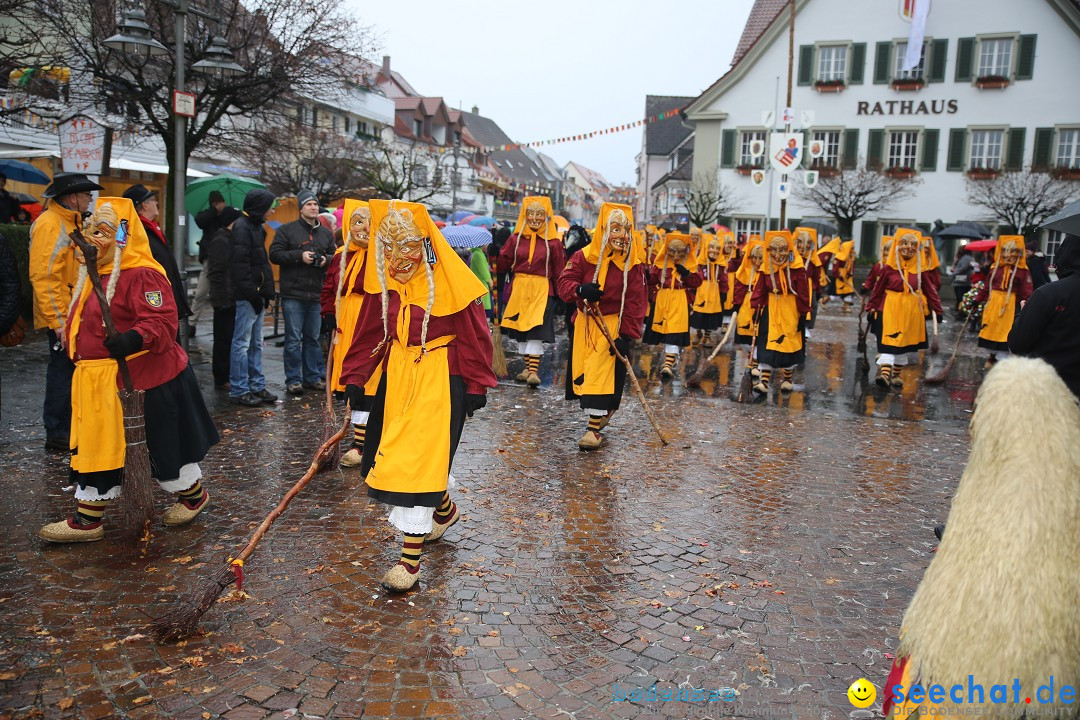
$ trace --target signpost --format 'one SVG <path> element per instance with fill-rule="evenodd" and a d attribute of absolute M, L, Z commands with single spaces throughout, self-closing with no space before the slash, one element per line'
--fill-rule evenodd
<path fill-rule="evenodd" d="M 174 114 L 189 117 L 195 117 L 196 113 L 196 94 L 178 90 L 174 90 L 173 97 Z"/>

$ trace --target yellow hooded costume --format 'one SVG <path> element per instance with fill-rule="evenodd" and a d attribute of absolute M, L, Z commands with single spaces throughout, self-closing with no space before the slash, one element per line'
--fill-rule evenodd
<path fill-rule="evenodd" d="M 552 257 L 550 241 L 554 241 L 561 249 L 561 238 L 552 219 L 554 214 L 550 198 L 546 196 L 531 196 L 523 198 L 515 229 L 514 242 L 507 242 L 501 255 L 500 263 L 505 269 L 514 271 L 510 292 L 500 325 L 515 339 L 524 340 L 524 334 L 545 323 L 545 317 L 552 292 L 552 277 L 558 273 L 562 265 L 562 256 Z M 536 256 L 538 241 L 543 244 L 544 262 L 543 274 L 539 274 L 539 268 L 532 268 L 535 272 L 525 272 L 520 269 L 514 270 L 514 266 L 518 264 L 520 247 L 523 236 L 528 238 L 527 264 L 531 266 Z M 538 208 L 545 213 L 545 223 L 540 233 L 533 233 L 527 226 L 527 215 Z"/>
<path fill-rule="evenodd" d="M 771 287 L 767 295 L 767 303 L 763 308 L 763 325 L 759 328 L 758 349 L 758 358 L 761 363 L 777 367 L 786 367 L 792 364 L 786 356 L 799 354 L 804 348 L 800 322 L 802 318 L 797 297 L 799 277 L 805 277 L 805 272 L 793 277 L 792 271 L 804 269 L 803 259 L 796 250 L 793 237 L 789 231 L 769 231 L 765 233 L 764 247 L 765 251 L 760 276 L 756 282 L 754 291 L 768 278 Z M 782 242 L 786 245 L 788 260 L 778 264 L 772 260 L 772 246 Z M 771 363 L 765 352 L 778 354 Z"/>
<path fill-rule="evenodd" d="M 737 282 L 741 296 L 736 315 L 736 344 L 745 345 L 752 345 L 757 333 L 757 327 L 755 314 L 751 305 L 752 291 L 760 272 L 760 261 L 757 269 L 754 265 L 755 257 L 763 263 L 764 251 L 764 244 L 758 235 L 752 235 L 744 247 L 744 253 L 739 267 L 735 273 L 733 287 Z"/>
<path fill-rule="evenodd" d="M 352 199 L 346 199 L 344 204 L 343 221 L 343 234 L 345 242 L 336 252 L 339 257 L 338 283 L 335 296 L 336 306 L 337 338 L 334 345 L 331 366 L 331 385 L 336 392 L 345 392 L 345 385 L 340 381 L 342 365 L 351 345 L 365 296 L 362 273 L 368 260 L 370 246 L 362 248 L 355 244 L 352 238 L 354 220 L 359 221 L 363 218 L 368 219 L 370 236 L 370 209 L 368 203 Z M 376 372 L 364 387 L 364 395 L 370 397 L 375 395 L 382 373 Z M 359 279 L 361 290 L 355 291 Z M 365 410 L 359 407 L 352 410 Z"/>
<path fill-rule="evenodd" d="M 689 330 L 689 311 L 692 289 L 700 284 L 701 278 L 695 274 L 699 264 L 689 235 L 669 232 L 664 238 L 653 264 L 651 284 L 657 286 L 652 308 L 652 313 L 645 338 L 646 343 L 688 344 L 689 336 L 682 342 L 677 342 L 672 336 L 687 334 Z M 669 255 L 669 248 L 674 241 L 681 241 L 687 247 L 687 254 L 680 264 L 691 272 L 676 287 L 679 276 Z"/>
<path fill-rule="evenodd" d="M 978 298 L 980 302 L 985 299 L 978 344 L 982 347 L 999 351 L 1008 351 L 1008 338 L 1018 313 L 1018 302 L 1026 302 L 1032 292 L 1032 285 L 1026 261 L 1024 235 L 1004 235 L 999 237 L 995 248 L 994 261 L 985 283 L 985 288 Z M 1016 256 L 1015 264 L 1005 263 L 1005 255 L 1011 250 Z"/>

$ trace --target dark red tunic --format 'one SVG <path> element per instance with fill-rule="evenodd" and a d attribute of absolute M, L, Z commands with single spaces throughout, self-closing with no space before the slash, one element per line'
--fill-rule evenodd
<path fill-rule="evenodd" d="M 898 270 L 886 265 L 881 270 L 872 294 L 866 305 L 868 311 L 878 312 L 882 310 L 887 291 L 901 292 L 905 291 L 903 280 Z M 942 308 L 939 295 L 935 286 L 926 277 L 930 271 L 923 271 L 922 290 L 927 300 L 930 310 L 941 316 Z M 908 282 L 913 289 L 918 288 L 918 273 L 908 273 Z"/>
<path fill-rule="evenodd" d="M 502 248 L 498 258 L 497 267 L 498 273 L 513 272 L 545 277 L 545 267 L 549 278 L 549 297 L 555 296 L 557 279 L 566 262 L 562 244 L 559 240 L 537 241 L 533 254 L 533 261 L 529 262 L 530 233 L 522 233 L 518 242 L 518 234 L 511 235 Z M 550 261 L 545 259 L 550 253 Z"/>
<path fill-rule="evenodd" d="M 627 274 L 628 284 L 626 291 L 620 335 L 635 339 L 641 338 L 644 319 L 648 309 L 645 265 L 639 264 L 632 267 Z M 558 279 L 558 295 L 565 303 L 576 305 L 578 309 L 573 318 L 574 323 L 585 305 L 576 292 L 578 285 L 592 282 L 596 266 L 585 259 L 582 251 L 578 251 L 572 257 Z M 603 295 L 599 303 L 600 312 L 605 315 L 619 314 L 623 283 L 623 272 L 612 262 L 607 273 Z"/>

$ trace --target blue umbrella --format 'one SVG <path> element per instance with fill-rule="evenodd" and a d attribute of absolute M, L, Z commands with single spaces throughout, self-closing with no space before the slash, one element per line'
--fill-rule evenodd
<path fill-rule="evenodd" d="M 447 222 L 452 222 L 456 224 L 467 217 L 472 217 L 476 215 L 468 211 L 461 210 L 453 213 L 452 219 L 448 219 Z"/>
<path fill-rule="evenodd" d="M 477 216 L 468 221 L 468 226 L 478 226 L 488 228 L 495 226 L 497 222 L 495 218 L 488 216 Z"/>
<path fill-rule="evenodd" d="M 22 161 L 7 159 L 0 159 L 0 173 L 3 173 L 9 180 L 19 182 L 34 184 L 46 185 L 51 182 L 50 177 L 37 168 L 30 164 Z"/>
<path fill-rule="evenodd" d="M 469 249 L 489 244 L 492 240 L 491 234 L 486 228 L 469 225 L 448 226 L 441 231 L 452 248 Z"/>

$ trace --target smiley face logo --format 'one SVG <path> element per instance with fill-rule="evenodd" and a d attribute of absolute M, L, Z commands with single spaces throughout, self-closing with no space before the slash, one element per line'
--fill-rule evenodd
<path fill-rule="evenodd" d="M 852 705 L 858 708 L 867 708 L 876 700 L 876 690 L 875 686 L 864 678 L 861 678 L 852 683 L 847 692 L 847 695 Z"/>

